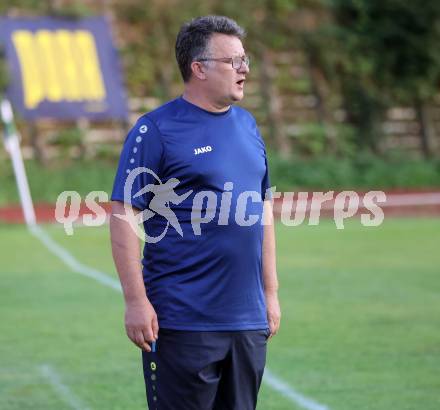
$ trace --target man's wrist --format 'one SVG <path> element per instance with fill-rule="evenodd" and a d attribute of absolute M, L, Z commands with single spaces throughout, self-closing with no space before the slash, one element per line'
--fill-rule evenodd
<path fill-rule="evenodd" d="M 142 294 L 144 295 L 139 295 L 127 297 L 125 298 L 125 302 L 126 306 L 134 307 L 137 306 L 141 306 L 145 305 L 146 302 L 148 302 L 148 298 L 147 298 L 146 294 Z"/>
<path fill-rule="evenodd" d="M 278 287 L 267 287 L 269 288 L 265 288 L 264 291 L 267 296 L 277 296 L 278 294 Z"/>

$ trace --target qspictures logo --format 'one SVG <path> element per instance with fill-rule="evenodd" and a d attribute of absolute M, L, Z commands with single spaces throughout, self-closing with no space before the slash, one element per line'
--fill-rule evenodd
<path fill-rule="evenodd" d="M 185 201 L 185 205 L 190 204 L 190 222 L 193 235 L 199 236 L 203 234 L 203 225 L 215 222 L 219 225 L 232 224 L 247 228 L 258 223 L 263 225 L 272 220 L 264 215 L 265 206 L 261 207 L 262 213 L 252 213 L 253 206 L 249 206 L 250 203 L 256 204 L 264 202 L 261 193 L 256 191 L 234 192 L 234 182 L 225 182 L 222 193 L 206 190 L 195 192 L 191 189 L 179 194 L 176 189 L 181 182 L 175 177 L 163 182 L 150 168 L 138 167 L 129 171 L 124 185 L 124 214 L 115 216 L 129 223 L 136 235 L 148 243 L 156 243 L 164 237 L 169 229 L 173 229 L 183 238 L 184 231 L 174 210 Z M 379 226 L 383 223 L 384 213 L 379 204 L 387 202 L 384 191 L 370 191 L 361 196 L 354 191 L 330 192 L 277 192 L 274 186 L 265 192 L 266 201 L 277 202 L 282 224 L 292 227 L 306 223 L 317 226 L 321 220 L 321 213 L 325 212 L 327 216 L 331 216 L 337 229 L 345 229 L 344 221 L 354 216 L 362 209 L 360 216 L 361 224 L 367 227 Z M 81 202 L 81 196 L 75 191 L 64 191 L 57 199 L 55 215 L 57 221 L 63 225 L 67 234 L 72 236 L 74 223 L 78 221 Z M 109 202 L 108 193 L 101 191 L 94 191 L 85 196 L 85 205 L 92 212 L 82 215 L 82 223 L 87 226 L 99 226 L 106 222 L 105 211 L 98 202 Z M 149 225 L 148 221 L 156 216 L 163 217 L 166 222 L 162 231 L 153 235 L 148 232 Z M 148 174 L 154 182 L 145 186 L 133 193 L 133 188 L 136 178 Z M 139 212 L 135 212 L 132 205 L 142 203 L 142 197 L 149 195 L 148 206 Z M 236 200 L 232 201 L 233 196 Z"/>

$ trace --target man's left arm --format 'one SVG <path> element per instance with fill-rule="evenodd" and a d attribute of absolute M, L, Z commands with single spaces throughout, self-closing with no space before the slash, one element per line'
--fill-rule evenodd
<path fill-rule="evenodd" d="M 271 200 L 264 200 L 264 230 L 262 256 L 262 264 L 265 296 L 266 302 L 268 322 L 271 334 L 270 337 L 274 336 L 278 331 L 280 325 L 281 313 L 278 297 L 278 281 L 276 267 L 276 257 L 275 234 L 273 215 L 273 209 Z"/>

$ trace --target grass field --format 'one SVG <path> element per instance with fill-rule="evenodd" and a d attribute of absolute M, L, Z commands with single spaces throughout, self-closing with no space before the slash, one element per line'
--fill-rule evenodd
<path fill-rule="evenodd" d="M 324 221 L 320 226 L 288 228 L 278 224 L 278 268 L 281 286 L 280 293 L 283 315 L 281 332 L 269 343 L 268 368 L 293 389 L 332 410 L 399 410 L 412 409 L 437 410 L 440 406 L 440 219 L 387 219 L 381 227 L 364 228 L 356 220 L 346 224 L 346 230 L 337 231 L 332 221 Z M 91 279 L 74 273 L 23 227 L 1 225 L 0 230 L 0 410 L 46 409 L 143 409 L 146 405 L 138 350 L 127 341 L 123 327 L 123 304 L 121 294 Z M 108 228 L 78 228 L 70 238 L 58 226 L 45 226 L 45 231 L 80 262 L 115 277 L 108 240 Z M 305 408 L 263 383 L 258 410 L 300 409 Z"/>

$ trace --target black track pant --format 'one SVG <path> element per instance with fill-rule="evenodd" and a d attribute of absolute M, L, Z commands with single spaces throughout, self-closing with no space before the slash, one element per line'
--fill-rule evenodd
<path fill-rule="evenodd" d="M 144 374 L 149 410 L 255 410 L 257 401 L 257 397 L 263 374 L 266 358 L 266 346 L 269 330 L 225 331 L 184 331 L 165 329 L 160 329 L 155 352 L 142 352 Z"/>

